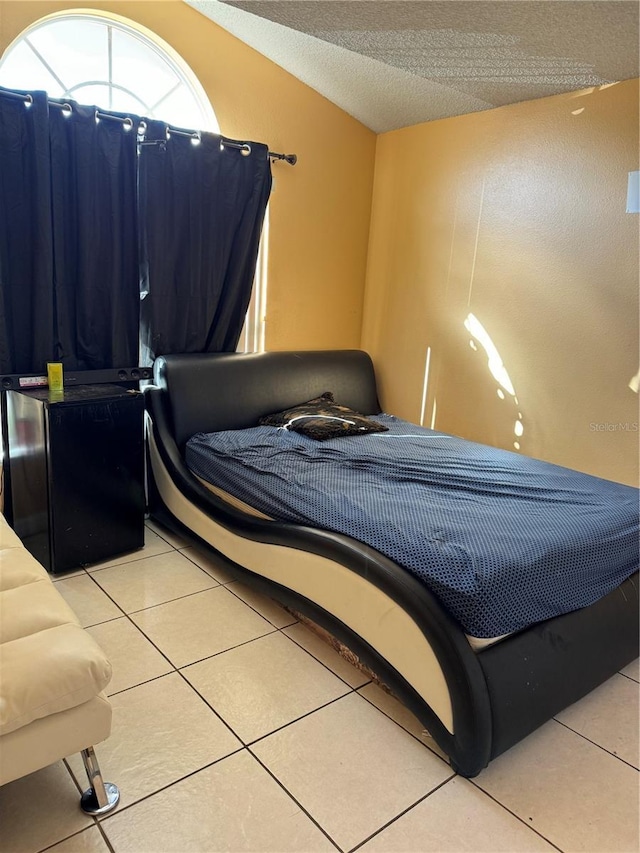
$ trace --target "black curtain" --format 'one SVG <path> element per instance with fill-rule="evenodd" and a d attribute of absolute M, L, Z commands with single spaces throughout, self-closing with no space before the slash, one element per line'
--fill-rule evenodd
<path fill-rule="evenodd" d="M 70 109 L 38 92 L 24 93 L 26 98 L 13 97 L 0 90 L 0 373 L 41 373 L 47 361 L 61 361 L 67 370 L 91 370 L 138 365 L 151 363 L 154 357 L 163 353 L 231 351 L 236 348 L 250 297 L 262 224 L 272 182 L 267 146 L 252 142 L 250 153 L 221 143 L 220 136 L 203 132 L 195 145 L 191 134 L 169 132 L 166 124 L 146 119 L 145 139 L 139 143 L 135 134 L 143 119 L 69 103 Z"/>
<path fill-rule="evenodd" d="M 82 107 L 72 102 L 64 109 L 41 92 L 24 93 L 25 98 L 12 97 L 0 91 L 0 335 L 0 373 L 45 373 L 46 361 L 61 361 L 66 370 L 91 370 L 138 364 L 139 292 L 136 192 L 137 149 L 135 132 L 116 113 L 109 119 L 96 120 L 96 107 Z"/>
<path fill-rule="evenodd" d="M 267 146 L 250 142 L 250 153 L 221 143 L 220 137 L 203 132 L 198 145 L 187 135 L 171 133 L 167 140 L 167 126 L 160 122 L 146 120 L 147 128 L 139 159 L 139 207 L 142 270 L 141 335 L 143 364 L 150 364 L 159 354 L 233 351 L 237 346 L 251 294 L 263 219 L 271 188 L 271 172 Z"/>
<path fill-rule="evenodd" d="M 139 355 L 139 284 L 136 197 L 136 173 L 137 165 L 136 132 L 116 114 L 96 119 L 96 109 L 71 103 L 71 111 L 51 107 L 49 121 L 51 161 L 52 202 L 51 206 L 54 250 L 54 285 L 57 325 L 56 361 L 61 361 L 66 369 L 89 370 L 137 365 Z"/>
<path fill-rule="evenodd" d="M 55 358 L 54 293 L 51 285 L 53 272 L 53 248 L 50 213 L 50 166 L 47 98 L 45 92 L 30 92 L 31 104 L 27 107 L 24 99 L 2 96 L 0 89 L 0 373 L 30 373 L 42 371 L 46 362 Z"/>

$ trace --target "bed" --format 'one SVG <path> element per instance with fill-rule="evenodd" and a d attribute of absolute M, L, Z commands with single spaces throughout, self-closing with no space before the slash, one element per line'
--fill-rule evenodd
<path fill-rule="evenodd" d="M 448 596 L 441 583 L 407 568 L 395 547 L 402 533 L 379 540 L 375 524 L 369 543 L 353 536 L 350 518 L 341 528 L 309 516 L 302 501 L 289 512 L 279 504 L 264 503 L 260 490 L 268 483 L 268 471 L 260 469 L 237 491 L 246 464 L 229 453 L 227 474 L 218 481 L 193 461 L 211 435 L 225 447 L 248 435 L 248 453 L 261 460 L 266 454 L 259 442 L 270 440 L 311 456 L 317 471 L 337 448 L 364 448 L 353 467 L 361 469 L 371 455 L 384 456 L 392 444 L 402 445 L 401 458 L 406 461 L 410 444 L 446 446 L 447 456 L 465 461 L 454 474 L 465 504 L 474 504 L 481 489 L 464 482 L 464 470 L 475 455 L 491 451 L 440 433 L 420 432 L 380 411 L 373 366 L 366 352 L 351 350 L 249 354 L 170 355 L 156 359 L 153 386 L 146 390 L 149 464 L 149 508 L 153 517 L 215 551 L 238 577 L 307 617 L 350 649 L 420 720 L 460 774 L 472 778 L 500 754 L 636 658 L 638 650 L 637 491 L 593 479 L 596 493 L 603 483 L 601 503 L 611 505 L 612 529 L 602 523 L 589 550 L 603 571 L 589 574 L 589 590 L 576 583 L 566 611 L 556 616 L 526 606 L 519 611 L 518 575 L 507 575 L 512 597 L 501 609 L 502 621 L 485 622 L 490 596 L 469 616 L 459 600 Z M 380 423 L 380 431 L 319 442 L 293 432 L 292 424 L 260 426 L 258 421 L 329 392 L 339 403 Z M 439 533 L 429 547 L 443 550 L 440 565 L 446 577 L 463 576 L 465 568 L 443 544 Z M 525 466 L 529 492 L 535 484 L 536 461 L 493 450 Z M 555 523 L 555 498 L 543 503 L 545 524 L 562 528 L 567 522 Z M 602 514 L 590 499 L 580 498 L 594 524 Z M 588 493 L 590 478 L 575 473 L 581 496 Z M 448 533 L 446 502 L 437 529 Z M 634 533 L 630 533 L 629 495 L 635 507 Z M 451 473 L 445 475 L 447 500 L 452 492 Z M 514 551 L 516 536 L 503 544 L 503 551 Z M 562 479 L 572 474 L 550 465 Z M 469 524 L 459 523 L 461 537 Z M 566 492 L 564 479 L 555 486 Z M 597 590 L 592 576 L 601 575 Z M 413 477 L 403 469 L 403 481 Z"/>

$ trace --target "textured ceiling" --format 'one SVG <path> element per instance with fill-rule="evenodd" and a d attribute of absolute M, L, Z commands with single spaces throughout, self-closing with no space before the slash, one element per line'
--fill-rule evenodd
<path fill-rule="evenodd" d="M 306 83 L 377 133 L 417 123 L 639 76 L 639 3 L 632 0 L 417 0 L 186 0 L 190 5 Z"/>

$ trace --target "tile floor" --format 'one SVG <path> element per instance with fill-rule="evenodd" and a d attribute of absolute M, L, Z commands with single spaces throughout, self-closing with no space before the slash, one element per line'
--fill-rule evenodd
<path fill-rule="evenodd" d="M 108 689 L 114 709 L 113 735 L 96 749 L 106 778 L 120 785 L 122 799 L 118 810 L 98 821 L 83 814 L 77 804 L 79 786 L 87 785 L 78 755 L 0 788 L 0 849 L 6 853 L 135 853 L 341 851 L 426 853 L 552 851 L 638 853 L 638 704 L 640 673 L 637 661 L 501 757 L 471 782 L 455 775 L 408 710 L 365 677 L 283 609 L 234 580 L 210 558 L 149 521 L 144 550 L 56 579 L 56 586 L 112 660 L 115 675 Z"/>

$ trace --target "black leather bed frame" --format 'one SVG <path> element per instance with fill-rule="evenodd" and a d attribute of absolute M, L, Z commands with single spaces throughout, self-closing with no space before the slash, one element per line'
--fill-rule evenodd
<path fill-rule="evenodd" d="M 461 629 L 424 585 L 386 557 L 349 537 L 290 523 L 261 519 L 232 507 L 200 483 L 188 470 L 183 459 L 184 444 L 193 433 L 255 426 L 260 416 L 292 406 L 331 389 L 337 401 L 367 415 L 380 412 L 373 367 L 368 355 L 358 350 L 251 354 L 171 355 L 156 359 L 153 387 L 147 388 L 150 511 L 153 517 L 223 556 L 226 565 L 242 580 L 312 619 L 346 645 L 411 709 L 450 759 L 453 768 L 463 776 L 474 777 L 494 758 L 614 674 L 638 656 L 638 572 L 616 590 L 590 606 L 535 625 L 475 653 Z"/>

